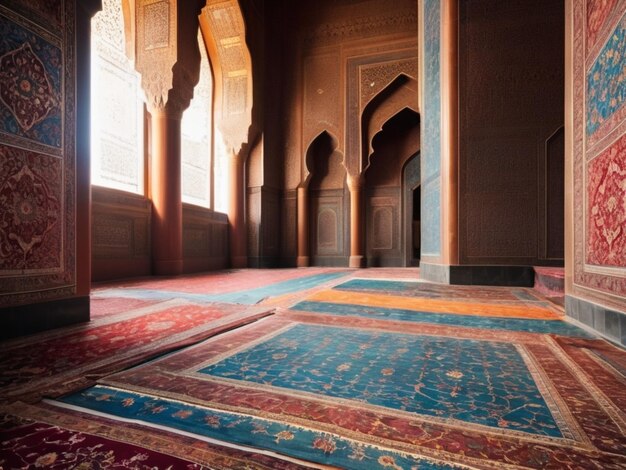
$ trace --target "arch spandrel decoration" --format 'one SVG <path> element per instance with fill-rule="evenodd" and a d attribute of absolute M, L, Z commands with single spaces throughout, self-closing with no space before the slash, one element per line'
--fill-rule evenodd
<path fill-rule="evenodd" d="M 251 56 L 245 40 L 245 23 L 238 0 L 207 0 L 199 18 L 202 32 L 209 53 L 215 80 L 216 123 L 222 135 L 226 147 L 238 153 L 249 140 L 249 132 L 252 121 L 252 65 Z"/>
<path fill-rule="evenodd" d="M 367 65 L 360 68 L 360 113 L 362 114 L 365 108 L 380 92 L 388 87 L 402 75 L 417 82 L 418 72 L 418 64 L 415 58 L 406 59 L 388 63 Z"/>
<path fill-rule="evenodd" d="M 391 86 L 399 80 L 411 82 L 415 88 L 415 97 L 407 97 L 407 102 L 402 106 L 398 105 L 397 112 L 404 107 L 409 106 L 417 112 L 419 103 L 417 87 L 418 79 L 418 60 L 416 48 L 412 46 L 394 51 L 365 57 L 356 57 L 348 59 L 346 83 L 347 87 L 347 110 L 345 126 L 346 130 L 345 142 L 346 168 L 353 179 L 358 179 L 365 169 L 367 163 L 363 155 L 367 153 L 369 139 L 363 136 L 367 129 L 363 124 L 363 116 L 368 107 L 372 108 L 372 103 Z"/>

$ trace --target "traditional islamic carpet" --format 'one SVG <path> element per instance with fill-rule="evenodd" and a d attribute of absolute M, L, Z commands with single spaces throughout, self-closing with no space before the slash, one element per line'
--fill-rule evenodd
<path fill-rule="evenodd" d="M 563 312 L 532 289 L 436 286 L 404 279 L 407 272 L 386 270 L 375 277 L 376 270 L 315 272 L 299 271 L 295 285 L 287 279 L 230 292 L 202 294 L 199 280 L 191 295 L 229 295 L 233 307 L 253 303 L 274 308 L 274 313 L 134 367 L 103 376 L 92 387 L 32 406 L 14 402 L 0 410 L 7 417 L 9 441 L 28 439 L 35 426 L 59 428 L 49 432 L 87 433 L 91 439 L 101 439 L 103 448 L 130 446 L 118 458 L 129 459 L 143 448 L 151 463 L 166 457 L 215 468 L 295 468 L 299 465 L 316 467 L 421 469 L 472 468 L 626 468 L 626 352 L 564 320 Z M 155 302 L 152 285 L 132 286 L 142 301 Z M 120 303 L 120 292 L 132 289 L 110 287 L 111 298 Z M 59 450 L 34 450 L 30 460 Z M 171 284 L 164 287 L 168 295 L 177 291 Z"/>
<path fill-rule="evenodd" d="M 267 469 L 294 470 L 306 467 L 270 455 L 227 447 L 169 432 L 163 429 L 150 429 L 131 423 L 112 420 L 99 416 L 83 414 L 79 412 L 42 405 L 31 405 L 13 404 L 12 411 L 20 415 L 3 414 L 0 407 L 0 468 L 16 468 L 87 469 L 134 469 L 138 470 L 175 469 L 197 470 L 202 469 Z"/>
<path fill-rule="evenodd" d="M 259 307 L 243 308 L 231 305 L 196 305 L 177 298 L 115 315 L 100 317 L 89 323 L 70 328 L 66 328 L 0 343 L 0 400 L 36 401 L 43 396 L 55 396 L 90 385 L 94 379 L 175 349 L 192 344 L 216 334 L 256 320 L 273 312 Z"/>

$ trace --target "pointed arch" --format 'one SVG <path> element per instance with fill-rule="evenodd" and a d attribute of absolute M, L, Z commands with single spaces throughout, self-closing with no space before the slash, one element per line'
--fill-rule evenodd
<path fill-rule="evenodd" d="M 251 55 L 246 40 L 246 29 L 243 14 L 238 0 L 207 0 L 206 5 L 202 10 L 198 20 L 208 52 L 214 75 L 215 93 L 215 123 L 219 129 L 227 149 L 231 149 L 238 154 L 248 141 L 252 120 L 253 79 Z"/>
<path fill-rule="evenodd" d="M 307 144 L 304 163 L 304 174 L 302 180 L 301 187 L 308 187 L 311 179 L 314 173 L 316 155 L 319 155 L 320 151 L 327 154 L 329 157 L 333 154 L 338 153 L 341 157 L 341 164 L 345 169 L 343 155 L 338 149 L 339 145 L 339 142 L 335 135 L 327 130 L 323 130 Z"/>
<path fill-rule="evenodd" d="M 418 92 L 417 81 L 413 78 L 401 72 L 384 88 L 371 99 L 364 109 L 361 119 L 361 164 L 362 174 L 370 165 L 370 160 L 374 150 L 373 145 L 373 141 L 376 135 L 382 131 L 385 123 L 389 121 L 405 109 L 409 109 L 419 115 L 418 100 Z"/>

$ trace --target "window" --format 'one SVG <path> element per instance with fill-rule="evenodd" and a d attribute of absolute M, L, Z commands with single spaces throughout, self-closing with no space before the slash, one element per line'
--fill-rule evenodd
<path fill-rule="evenodd" d="M 141 97 L 140 79 L 126 53 L 125 31 L 121 0 L 102 0 L 103 9 L 95 15 L 92 21 L 91 117 L 91 175 L 93 184 L 119 189 L 142 194 L 144 177 L 143 128 L 143 101 Z"/>
<path fill-rule="evenodd" d="M 194 89 L 194 96 L 188 109 L 184 112 L 181 127 L 182 187 L 182 201 L 205 207 L 211 207 L 211 168 L 212 154 L 211 150 L 213 81 L 208 57 L 202 34 L 198 31 L 198 41 L 201 57 L 200 75 L 199 82 Z"/>

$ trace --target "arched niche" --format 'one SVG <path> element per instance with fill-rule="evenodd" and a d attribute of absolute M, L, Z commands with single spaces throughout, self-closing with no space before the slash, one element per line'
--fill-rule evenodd
<path fill-rule="evenodd" d="M 320 266 L 347 266 L 347 257 L 345 249 L 347 211 L 346 198 L 346 173 L 341 152 L 337 150 L 337 141 L 329 132 L 323 131 L 309 145 L 306 154 L 306 165 L 308 173 L 305 183 L 308 189 L 310 205 L 309 214 L 311 264 Z"/>
<path fill-rule="evenodd" d="M 396 115 L 405 109 L 412 110 L 415 114 L 419 114 L 418 103 L 418 92 L 417 81 L 413 78 L 404 74 L 400 74 L 368 102 L 361 117 L 361 166 L 362 172 L 366 171 L 370 164 L 372 154 L 374 151 L 373 141 L 376 135 L 383 130 L 383 125 L 388 122 Z"/>
<path fill-rule="evenodd" d="M 405 107 L 388 119 L 372 139 L 373 151 L 364 175 L 365 189 L 365 247 L 368 266 L 407 266 L 406 244 L 408 217 L 406 213 L 405 186 L 405 169 L 408 160 L 418 152 L 420 147 L 420 117 L 414 110 Z"/>
<path fill-rule="evenodd" d="M 343 155 L 337 150 L 338 142 L 328 131 L 323 131 L 312 141 L 307 150 L 306 157 L 306 166 L 308 171 L 309 189 L 336 189 L 343 188 L 346 173 L 343 164 Z"/>

